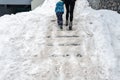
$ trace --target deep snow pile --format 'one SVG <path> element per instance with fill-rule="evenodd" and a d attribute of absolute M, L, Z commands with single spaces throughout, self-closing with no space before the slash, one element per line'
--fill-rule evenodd
<path fill-rule="evenodd" d="M 51 25 L 53 26 L 57 25 L 51 23 L 51 20 L 56 20 L 54 10 L 55 4 L 58 0 L 45 0 L 44 4 L 40 7 L 33 11 L 25 13 L 19 13 L 15 15 L 6 15 L 2 17 L 0 17 L 0 80 L 119 80 L 120 78 L 119 76 L 120 72 L 120 54 L 119 56 L 120 50 L 120 19 L 120 15 L 115 12 L 102 10 L 98 11 L 94 10 L 89 7 L 88 8 L 88 4 L 87 0 L 77 0 L 76 3 L 74 19 L 74 23 L 76 26 L 76 31 L 82 33 L 78 35 L 82 35 L 84 36 L 83 40 L 84 44 L 82 46 L 84 53 L 81 54 L 86 55 L 84 56 L 89 55 L 89 57 L 90 61 L 86 62 L 83 61 L 87 61 L 86 57 L 83 56 L 83 60 L 82 64 L 77 64 L 80 63 L 74 56 L 71 56 L 68 60 L 71 64 L 69 68 L 67 64 L 62 64 L 68 59 L 64 59 L 60 57 L 59 58 L 52 59 L 49 54 L 46 54 L 46 46 L 45 44 L 47 43 L 46 39 L 46 35 L 48 35 L 48 31 L 50 31 Z M 73 73 L 67 73 L 71 76 L 66 76 L 64 72 L 66 68 L 60 67 L 64 65 L 64 67 L 68 67 L 68 70 Z M 85 68 L 84 74 L 82 74 L 81 69 L 80 71 L 81 67 Z M 55 66 L 56 65 L 58 65 L 59 69 L 58 72 Z M 56 52 L 57 53 L 60 51 L 53 51 L 51 54 Z M 53 35 L 55 32 L 55 30 L 53 30 Z M 60 75 L 57 75 L 57 71 L 58 73 Z M 82 67 L 85 66 L 87 67 Z"/>

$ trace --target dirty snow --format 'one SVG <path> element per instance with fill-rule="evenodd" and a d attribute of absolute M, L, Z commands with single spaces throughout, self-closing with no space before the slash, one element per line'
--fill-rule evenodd
<path fill-rule="evenodd" d="M 91 9 L 88 5 L 88 2 L 85 0 L 77 0 L 75 8 L 74 17 L 73 31 L 68 31 L 66 26 L 64 26 L 64 30 L 62 31 L 58 30 L 58 28 L 56 22 L 56 17 L 54 12 L 55 4 L 58 0 L 45 0 L 45 1 L 41 7 L 39 7 L 33 11 L 21 13 L 15 14 L 17 15 L 7 15 L 0 17 L 0 80 L 119 80 L 120 78 L 120 26 L 120 15 L 117 13 L 113 11 L 105 10 L 95 10 Z"/>

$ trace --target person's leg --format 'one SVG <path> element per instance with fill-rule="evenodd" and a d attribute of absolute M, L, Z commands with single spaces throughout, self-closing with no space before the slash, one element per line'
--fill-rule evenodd
<path fill-rule="evenodd" d="M 57 21 L 58 26 L 59 24 L 59 13 L 56 13 Z"/>
<path fill-rule="evenodd" d="M 74 21 L 73 20 L 73 14 L 74 10 L 75 2 L 71 2 L 70 5 L 70 22 Z"/>
<path fill-rule="evenodd" d="M 63 18 L 62 17 L 63 13 L 61 11 L 59 15 L 59 20 L 60 28 L 63 29 L 62 25 L 63 27 Z"/>
<path fill-rule="evenodd" d="M 69 7 L 70 7 L 69 3 L 65 3 L 66 11 L 66 27 L 68 24 L 69 12 L 70 12 Z"/>
<path fill-rule="evenodd" d="M 70 7 L 70 21 L 69 26 L 69 30 L 72 30 L 72 26 L 73 22 L 72 24 L 73 18 L 73 14 L 74 10 L 75 2 L 71 2 Z"/>
<path fill-rule="evenodd" d="M 62 30 L 63 23 L 62 14 L 60 13 L 55 14 L 57 15 L 57 21 L 58 25 Z"/>

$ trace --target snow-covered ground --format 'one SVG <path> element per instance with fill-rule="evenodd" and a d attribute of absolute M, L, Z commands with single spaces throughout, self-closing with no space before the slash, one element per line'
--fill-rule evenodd
<path fill-rule="evenodd" d="M 64 30 L 62 31 L 58 30 L 56 22 L 56 18 L 54 10 L 56 1 L 58 0 L 45 0 L 44 4 L 33 11 L 29 12 L 19 13 L 15 15 L 7 15 L 0 17 L 0 80 L 119 80 L 120 78 L 120 26 L 120 15 L 117 13 L 112 11 L 106 10 L 99 10 L 99 11 L 91 9 L 88 5 L 88 4 L 87 0 L 77 0 L 75 8 L 74 17 L 73 31 L 69 31 L 68 32 L 67 27 L 64 26 Z"/>

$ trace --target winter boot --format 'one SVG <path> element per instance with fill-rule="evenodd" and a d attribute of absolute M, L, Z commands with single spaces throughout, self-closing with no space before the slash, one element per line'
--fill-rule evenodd
<path fill-rule="evenodd" d="M 68 20 L 66 20 L 66 24 L 64 25 L 68 26 Z"/>
<path fill-rule="evenodd" d="M 59 25 L 60 29 L 62 30 L 63 29 L 62 25 Z"/>
<path fill-rule="evenodd" d="M 72 30 L 72 22 L 70 22 L 69 25 L 69 30 Z"/>

